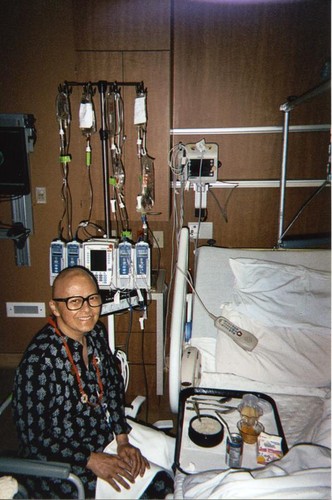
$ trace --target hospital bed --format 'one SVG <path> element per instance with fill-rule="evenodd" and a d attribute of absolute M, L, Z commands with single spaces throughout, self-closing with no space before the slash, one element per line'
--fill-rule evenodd
<path fill-rule="evenodd" d="M 174 498 L 330 498 L 331 472 L 330 441 L 331 415 L 330 387 L 331 377 L 331 301 L 330 250 L 283 250 L 238 249 L 203 246 L 195 251 L 195 279 L 193 284 L 188 277 L 189 238 L 188 229 L 182 228 L 180 238 L 172 310 L 170 354 L 169 393 L 172 412 L 179 413 L 178 441 L 175 462 L 177 467 Z M 222 456 L 224 448 L 199 448 L 187 438 L 188 419 L 182 412 L 187 412 L 183 397 L 189 390 L 194 394 L 223 394 L 237 396 L 248 393 L 254 393 L 273 400 L 282 428 L 275 432 L 282 433 L 286 445 L 284 457 L 263 466 L 256 463 L 241 469 L 229 469 Z M 225 316 L 240 329 L 253 333 L 259 343 L 251 350 L 245 350 L 230 337 L 216 327 L 216 317 Z M 236 409 L 232 414 L 233 422 L 240 415 Z"/>

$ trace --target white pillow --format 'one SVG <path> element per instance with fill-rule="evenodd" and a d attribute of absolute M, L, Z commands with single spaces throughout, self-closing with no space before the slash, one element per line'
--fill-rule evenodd
<path fill-rule="evenodd" d="M 238 310 L 247 316 L 258 320 L 266 325 L 285 326 L 300 326 L 307 327 L 316 325 L 330 329 L 331 325 L 331 273 L 311 269 L 301 266 L 296 266 L 246 258 L 228 259 L 235 278 L 233 302 L 238 306 Z"/>
<path fill-rule="evenodd" d="M 254 350 L 250 352 L 244 350 L 222 332 L 218 332 L 216 344 L 216 371 L 220 373 L 229 373 L 269 384 L 284 384 L 288 386 L 315 387 L 325 387 L 330 385 L 331 375 L 331 344 L 330 337 L 316 332 L 313 336 L 312 329 L 304 328 L 268 327 L 253 319 L 242 315 L 233 304 L 225 304 L 222 308 L 221 313 L 240 327 L 253 333 L 258 339 L 258 343 Z"/>

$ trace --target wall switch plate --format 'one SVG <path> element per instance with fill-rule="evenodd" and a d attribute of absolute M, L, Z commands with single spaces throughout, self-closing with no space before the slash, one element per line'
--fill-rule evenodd
<path fill-rule="evenodd" d="M 164 248 L 164 232 L 162 231 L 153 231 L 153 248 Z"/>
<path fill-rule="evenodd" d="M 20 302 L 6 302 L 7 317 L 28 317 L 32 318 L 37 317 L 46 317 L 45 310 L 45 303 Z"/>
<path fill-rule="evenodd" d="M 213 237 L 213 223 L 211 222 L 201 222 L 200 224 L 196 222 L 190 222 L 188 223 L 189 233 L 190 239 L 197 239 L 197 234 L 199 229 L 199 232 L 198 239 L 212 239 Z"/>
<path fill-rule="evenodd" d="M 46 188 L 47 187 L 37 187 L 35 188 L 36 198 L 36 203 L 39 204 L 45 204 L 47 203 Z"/>

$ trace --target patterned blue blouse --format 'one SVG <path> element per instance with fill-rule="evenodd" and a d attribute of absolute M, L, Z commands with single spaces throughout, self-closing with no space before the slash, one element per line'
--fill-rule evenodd
<path fill-rule="evenodd" d="M 130 432 L 130 427 L 126 421 L 124 411 L 124 384 L 116 364 L 116 359 L 109 349 L 106 330 L 102 323 L 98 322 L 94 329 L 86 335 L 89 363 L 88 369 L 84 363 L 81 343 L 64 336 L 80 374 L 83 389 L 92 403 L 98 403 L 98 380 L 96 370 L 92 363 L 93 354 L 99 361 L 99 368 L 104 391 L 103 404 L 94 407 L 82 402 L 77 380 L 62 340 L 55 332 L 51 325 L 46 325 L 32 340 L 16 372 L 13 394 L 13 408 L 20 446 L 20 457 L 66 462 L 72 464 L 72 471 L 80 477 L 84 485 L 87 497 L 93 497 L 95 488 L 96 476 L 85 467 L 91 452 L 100 452 L 116 435 Z M 29 479 L 26 485 L 34 498 L 74 498 L 74 490 L 70 483 L 56 480 L 51 481 L 38 478 L 37 480 Z"/>

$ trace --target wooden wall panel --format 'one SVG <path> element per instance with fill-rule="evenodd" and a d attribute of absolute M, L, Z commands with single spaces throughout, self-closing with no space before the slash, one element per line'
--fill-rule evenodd
<path fill-rule="evenodd" d="M 278 2 L 203 2 L 188 0 L 175 0 L 174 15 L 174 103 L 173 126 L 178 128 L 199 127 L 225 127 L 275 125 L 279 122 L 279 105 L 291 95 L 300 95 L 319 83 L 321 69 L 330 56 L 330 2 L 317 0 Z M 321 119 L 321 109 L 313 106 L 314 121 Z M 325 119 L 329 120 L 329 107 L 325 111 Z M 298 119 L 304 118 L 301 111 Z"/>
<path fill-rule="evenodd" d="M 262 189 L 237 188 L 232 191 L 228 189 L 210 189 L 208 196 L 208 221 L 213 221 L 213 238 L 217 246 L 241 248 L 275 248 L 278 242 L 279 189 L 271 188 Z M 330 188 L 325 188 L 306 208 L 287 234 L 286 236 L 313 235 L 319 232 L 329 234 L 331 226 L 330 195 Z M 312 187 L 297 189 L 291 188 L 287 189 L 284 230 L 299 210 L 317 188 Z M 189 221 L 195 221 L 194 212 L 194 194 L 190 192 L 186 198 L 185 207 L 185 224 Z M 194 257 L 195 241 L 190 242 L 190 267 L 194 271 Z M 221 212 L 220 205 L 227 214 L 227 223 Z M 207 240 L 199 240 L 199 245 L 207 245 Z"/>
<path fill-rule="evenodd" d="M 282 126 L 285 117 L 279 106 L 290 96 L 299 96 L 322 82 L 322 71 L 330 57 L 330 2 L 314 0 L 275 2 L 206 2 L 191 0 L 174 0 L 173 128 L 203 128 L 201 135 L 173 135 L 173 144 L 196 142 L 203 138 L 208 142 L 216 142 L 219 146 L 219 159 L 223 163 L 218 173 L 218 180 L 251 180 L 280 179 L 282 155 L 282 134 L 204 135 L 204 128 L 216 128 Z M 279 215 L 279 189 L 242 189 L 238 188 L 233 193 L 228 205 L 229 222 L 225 224 L 210 191 L 208 195 L 207 221 L 214 223 L 214 237 L 220 246 L 256 246 L 270 247 L 276 245 Z M 287 178 L 292 179 L 326 179 L 326 166 L 328 159 L 329 131 L 324 132 L 290 133 Z M 330 124 L 331 97 L 328 91 L 298 107 L 290 115 L 290 125 Z M 330 231 L 330 190 L 326 189 L 293 228 L 301 232 Z M 299 189 L 287 189 L 285 225 L 315 188 Z M 194 194 L 185 193 L 184 223 L 197 220 L 194 213 Z M 230 190 L 214 189 L 214 193 L 223 205 Z"/>
<path fill-rule="evenodd" d="M 151 50 L 170 50 L 170 0 L 98 0 L 98 2 L 92 2 L 88 0 L 73 0 L 73 5 L 76 47 L 80 50 L 134 50 L 138 51 Z"/>
<path fill-rule="evenodd" d="M 280 179 L 283 141 L 282 133 L 263 133 L 259 134 L 191 135 L 174 135 L 174 143 L 182 142 L 183 144 L 194 143 L 204 138 L 206 142 L 217 143 L 219 148 L 219 158 L 221 165 L 218 171 L 218 180 L 240 180 L 250 179 L 254 180 L 273 179 Z M 328 159 L 328 148 L 330 136 L 328 131 L 324 132 L 290 132 L 288 140 L 288 179 L 326 179 L 326 167 Z"/>

